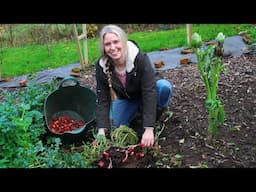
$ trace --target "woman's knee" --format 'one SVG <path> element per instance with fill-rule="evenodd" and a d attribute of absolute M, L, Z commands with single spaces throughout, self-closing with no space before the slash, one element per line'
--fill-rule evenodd
<path fill-rule="evenodd" d="M 161 79 L 157 81 L 157 100 L 158 106 L 163 107 L 167 107 L 169 103 L 170 99 L 172 96 L 172 84 L 168 81 L 164 79 Z"/>

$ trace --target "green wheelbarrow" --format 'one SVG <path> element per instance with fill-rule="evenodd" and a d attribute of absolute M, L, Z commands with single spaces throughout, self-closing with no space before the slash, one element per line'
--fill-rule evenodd
<path fill-rule="evenodd" d="M 58 88 L 47 96 L 44 103 L 44 114 L 47 128 L 51 133 L 59 136 L 63 136 L 63 138 L 75 138 L 81 136 L 83 132 L 87 131 L 89 128 L 91 123 L 95 120 L 96 112 L 96 95 L 94 91 L 87 87 L 80 86 L 79 82 L 76 78 L 67 76 L 59 83 Z M 67 130 L 59 133 L 55 131 L 53 131 L 52 126 L 53 121 L 57 119 L 64 117 L 68 117 L 73 120 L 71 121 L 84 122 L 72 130 Z M 65 122 L 61 124 L 67 124 L 71 122 Z"/>

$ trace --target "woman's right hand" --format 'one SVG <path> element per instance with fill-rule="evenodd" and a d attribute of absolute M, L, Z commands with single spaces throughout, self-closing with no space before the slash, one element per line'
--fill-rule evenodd
<path fill-rule="evenodd" d="M 147 127 L 149 128 L 145 128 L 145 130 L 142 136 L 141 143 L 146 147 L 150 147 L 154 145 L 154 131 L 153 127 Z"/>

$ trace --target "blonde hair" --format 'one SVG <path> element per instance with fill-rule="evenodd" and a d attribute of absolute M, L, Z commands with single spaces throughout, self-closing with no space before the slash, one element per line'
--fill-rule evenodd
<path fill-rule="evenodd" d="M 105 55 L 104 46 L 104 42 L 103 44 L 104 37 L 106 33 L 112 33 L 116 34 L 124 46 L 124 47 L 126 51 L 127 45 L 127 35 L 123 29 L 116 25 L 110 24 L 111 25 L 107 25 L 103 27 L 100 33 L 99 42 L 100 55 L 103 56 Z"/>
<path fill-rule="evenodd" d="M 123 29 L 116 25 L 111 24 L 103 27 L 100 33 L 99 42 L 100 56 L 103 57 L 109 57 L 105 54 L 104 47 L 104 37 L 106 33 L 113 33 L 117 35 L 123 45 L 125 50 L 127 49 L 127 35 Z M 112 86 L 111 78 L 112 76 L 111 64 L 112 60 L 108 58 L 108 62 L 106 64 L 106 71 L 108 83 L 110 91 L 111 100 L 113 101 L 118 98 Z"/>

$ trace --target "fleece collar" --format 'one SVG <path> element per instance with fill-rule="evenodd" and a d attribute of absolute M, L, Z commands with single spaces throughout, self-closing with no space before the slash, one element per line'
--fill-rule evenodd
<path fill-rule="evenodd" d="M 136 57 L 139 52 L 139 48 L 133 43 L 131 41 L 127 41 L 127 49 L 126 66 L 126 70 L 128 73 L 131 72 L 134 67 L 134 61 Z M 100 65 L 103 69 L 104 73 L 106 73 L 106 65 L 108 58 L 106 57 L 102 57 L 99 62 Z"/>

